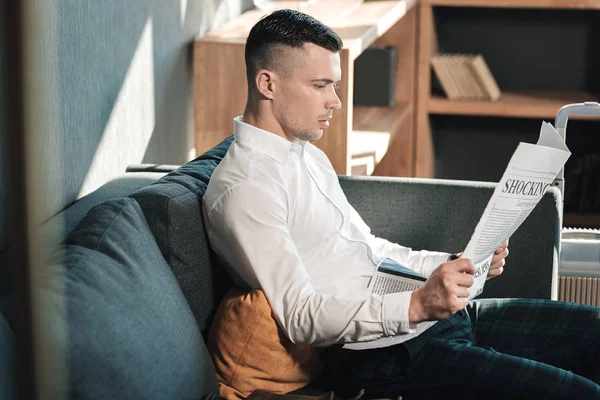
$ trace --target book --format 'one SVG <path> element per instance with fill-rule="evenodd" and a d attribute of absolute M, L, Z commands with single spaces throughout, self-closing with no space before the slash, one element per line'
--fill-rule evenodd
<path fill-rule="evenodd" d="M 483 57 L 479 54 L 472 57 L 467 64 L 472 71 L 475 77 L 478 81 L 481 87 L 487 96 L 492 101 L 496 101 L 501 97 L 501 92 L 490 70 Z"/>
<path fill-rule="evenodd" d="M 489 68 L 481 54 L 449 54 L 441 53 L 432 57 L 431 62 L 432 69 L 439 81 L 443 91 L 450 100 L 463 100 L 496 101 L 501 97 L 501 91 Z"/>

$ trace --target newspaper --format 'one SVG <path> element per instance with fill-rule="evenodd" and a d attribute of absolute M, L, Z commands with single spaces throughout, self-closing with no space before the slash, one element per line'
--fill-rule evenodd
<path fill-rule="evenodd" d="M 553 126 L 543 121 L 537 144 L 520 143 L 513 155 L 501 179 L 495 189 L 486 207 L 462 256 L 472 260 L 476 268 L 474 284 L 470 287 L 470 300 L 482 294 L 493 255 L 496 249 L 509 238 L 529 215 L 541 199 L 543 195 L 563 167 L 571 153 Z M 372 293 L 383 295 L 389 293 L 408 291 L 414 291 L 423 285 L 426 279 L 408 268 L 399 264 L 393 260 L 386 258 L 377 267 L 369 284 Z M 419 323 L 413 332 L 397 336 L 385 337 L 372 341 L 347 344 L 343 347 L 355 350 L 389 346 L 407 341 L 417 336 L 434 325 L 436 321 Z"/>
<path fill-rule="evenodd" d="M 464 252 L 462 257 L 470 258 L 476 266 L 475 281 L 471 289 L 470 299 L 480 295 L 484 287 L 491 259 L 495 250 L 510 237 L 530 214 L 565 164 L 571 153 L 553 126 L 547 122 L 543 122 L 537 144 L 520 143 L 512 157 L 505 171 L 485 209 Z"/>

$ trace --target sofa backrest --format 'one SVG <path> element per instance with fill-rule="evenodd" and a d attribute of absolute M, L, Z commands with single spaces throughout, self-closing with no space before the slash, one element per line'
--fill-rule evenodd
<path fill-rule="evenodd" d="M 375 178 L 349 177 L 340 177 L 340 183 L 349 201 L 372 229 L 373 234 L 414 249 L 429 249 L 451 252 L 461 251 L 468 242 L 495 188 L 496 183 L 486 182 L 380 177 Z M 507 260 L 511 267 L 505 269 L 502 279 L 494 279 L 487 282 L 482 298 L 499 297 L 556 298 L 557 250 L 560 245 L 561 228 L 559 215 L 560 193 L 557 188 L 549 188 L 537 206 L 510 239 L 510 254 Z M 381 198 L 390 199 L 382 203 Z M 389 215 L 400 216 L 394 218 Z"/>
<path fill-rule="evenodd" d="M 120 198 L 107 201 L 94 207 L 69 235 L 47 265 L 42 284 L 46 288 L 43 314 L 48 322 L 53 350 L 65 353 L 67 362 L 69 397 L 80 398 L 142 398 L 146 399 L 197 398 L 218 394 L 215 371 L 194 317 L 168 264 L 163 257 L 138 203 L 132 198 Z"/>
<path fill-rule="evenodd" d="M 151 185 L 136 192 L 131 195 L 140 205 L 163 256 L 170 266 L 189 304 L 201 330 L 206 334 L 210 325 L 211 318 L 225 292 L 231 285 L 231 281 L 210 246 L 205 232 L 202 215 L 201 201 L 213 171 L 224 156 L 233 140 L 231 135 L 212 149 L 161 178 Z"/>

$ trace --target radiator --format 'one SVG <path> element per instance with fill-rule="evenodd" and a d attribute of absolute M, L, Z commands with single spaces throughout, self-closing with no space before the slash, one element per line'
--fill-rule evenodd
<path fill-rule="evenodd" d="M 568 277 L 562 276 L 559 281 L 559 300 L 563 301 L 567 301 L 596 306 L 600 306 L 600 278 L 588 277 Z"/>
<path fill-rule="evenodd" d="M 591 305 L 600 307 L 600 230 L 576 228 L 562 228 L 561 249 L 559 272 L 559 300 Z"/>

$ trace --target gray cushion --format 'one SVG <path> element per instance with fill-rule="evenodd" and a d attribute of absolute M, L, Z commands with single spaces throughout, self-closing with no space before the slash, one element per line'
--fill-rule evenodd
<path fill-rule="evenodd" d="M 8 323 L 0 313 L 0 400 L 14 399 L 14 340 L 13 333 Z"/>
<path fill-rule="evenodd" d="M 153 184 L 131 195 L 138 201 L 143 210 L 152 232 L 164 257 L 171 267 L 201 329 L 206 333 L 212 315 L 225 291 L 230 285 L 230 280 L 211 249 L 204 228 L 201 209 L 201 200 L 213 171 L 224 156 L 233 140 L 231 135 L 212 149 L 160 179 Z"/>
<path fill-rule="evenodd" d="M 130 196 L 138 201 L 143 210 L 151 230 L 164 257 L 170 266 L 192 311 L 201 330 L 206 334 L 212 317 L 220 299 L 229 285 L 229 278 L 225 275 L 209 245 L 204 229 L 200 201 L 196 194 L 179 184 L 168 182 L 148 186 Z"/>
<path fill-rule="evenodd" d="M 53 321 L 53 339 L 56 347 L 67 349 L 70 397 L 83 398 L 118 398 L 139 399 L 200 398 L 208 394 L 218 394 L 214 368 L 195 320 L 168 265 L 159 250 L 137 202 L 130 198 L 111 200 L 94 207 L 75 229 L 67 236 L 64 246 L 56 255 L 64 254 L 64 268 L 57 257 L 48 267 L 45 287 L 48 291 L 46 316 Z M 62 336 L 60 317 L 67 314 L 67 332 Z M 66 314 L 57 305 L 66 297 Z"/>
<path fill-rule="evenodd" d="M 165 174 L 163 173 L 139 172 L 127 173 L 109 181 L 96 190 L 86 195 L 67 207 L 67 208 L 47 221 L 42 227 L 44 235 L 53 235 L 62 239 L 75 228 L 92 207 L 110 199 L 128 196 L 131 193 L 150 184 Z"/>
<path fill-rule="evenodd" d="M 166 182 L 178 183 L 197 194 L 198 198 L 202 198 L 206 190 L 210 178 L 214 170 L 227 152 L 234 138 L 233 136 L 229 136 L 217 145 L 197 158 L 180 167 L 176 170 L 166 175 L 157 181 L 157 183 Z"/>

